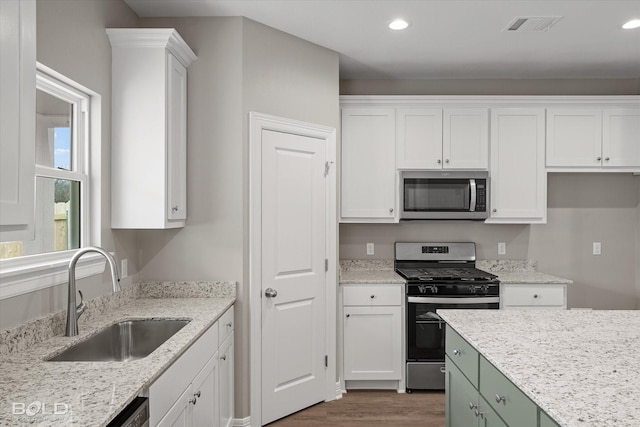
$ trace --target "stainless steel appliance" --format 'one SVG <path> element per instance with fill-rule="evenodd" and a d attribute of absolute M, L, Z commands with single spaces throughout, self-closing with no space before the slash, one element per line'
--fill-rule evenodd
<path fill-rule="evenodd" d="M 149 427 L 149 399 L 145 397 L 136 397 L 116 418 L 109 423 L 107 427 Z"/>
<path fill-rule="evenodd" d="M 454 243 L 417 243 L 395 242 L 395 271 L 407 280 L 406 289 L 406 388 L 408 393 L 415 389 L 432 390 L 443 390 L 445 385 L 444 365 L 445 359 L 445 324 L 435 311 L 439 309 L 499 309 L 499 283 L 497 276 L 475 268 L 476 255 L 475 244 L 470 242 Z"/>
<path fill-rule="evenodd" d="M 400 171 L 400 220 L 409 220 L 441 219 L 454 220 L 463 219 L 472 220 L 482 220 L 488 218 L 489 212 L 489 181 L 488 172 L 475 171 Z"/>

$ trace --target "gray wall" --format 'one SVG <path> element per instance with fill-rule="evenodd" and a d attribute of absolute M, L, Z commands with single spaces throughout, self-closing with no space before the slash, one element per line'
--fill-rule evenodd
<path fill-rule="evenodd" d="M 136 231 L 111 231 L 110 226 L 110 179 L 111 163 L 110 158 L 111 108 L 111 49 L 105 29 L 112 26 L 136 26 L 138 17 L 120 0 L 37 0 L 37 60 L 101 95 L 102 99 L 101 119 L 102 123 L 101 141 L 92 141 L 93 148 L 99 147 L 101 160 L 95 167 L 100 169 L 101 175 L 99 205 L 101 246 L 116 253 L 118 259 L 128 258 L 129 275 L 133 275 L 137 272 L 136 255 Z M 66 284 L 0 301 L 0 330 L 64 309 L 66 305 Z M 108 268 L 103 276 L 79 280 L 77 285 L 88 300 L 111 291 L 111 281 Z M 131 282 L 130 278 L 122 283 L 126 286 Z"/>
<path fill-rule="evenodd" d="M 548 223 L 544 225 L 502 225 L 465 222 L 427 222 L 378 225 L 341 224 L 340 229 L 340 259 L 366 258 L 365 243 L 370 242 L 376 243 L 376 258 L 393 258 L 392 243 L 401 240 L 467 240 L 477 242 L 479 259 L 533 259 L 537 261 L 539 271 L 572 279 L 575 283 L 569 286 L 568 303 L 570 307 L 589 307 L 601 309 L 640 309 L 640 177 L 629 174 L 585 173 L 568 174 L 552 173 L 548 175 Z M 549 79 L 415 80 L 341 80 L 340 85 L 341 95 L 551 95 L 640 95 L 640 78 L 626 79 Z M 592 256 L 592 242 L 602 242 L 602 256 Z M 507 255 L 498 257 L 497 251 L 497 242 L 507 242 Z"/>
<path fill-rule="evenodd" d="M 245 18 L 182 18 L 178 19 L 142 19 L 140 25 L 154 27 L 175 27 L 198 56 L 189 68 L 188 93 L 188 219 L 185 229 L 170 231 L 139 231 L 139 262 L 141 266 L 140 279 L 181 280 L 197 279 L 238 281 L 236 312 L 236 418 L 244 418 L 250 416 L 249 399 L 250 392 L 248 291 L 249 287 L 249 242 L 248 223 L 249 165 L 248 114 L 254 111 L 335 127 L 339 125 L 338 78 L 338 54 Z"/>

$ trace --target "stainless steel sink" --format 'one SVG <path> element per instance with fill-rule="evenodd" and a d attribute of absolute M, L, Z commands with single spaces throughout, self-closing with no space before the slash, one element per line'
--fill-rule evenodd
<path fill-rule="evenodd" d="M 91 337 L 72 346 L 61 353 L 49 359 L 49 361 L 127 361 L 139 359 L 146 357 L 186 325 L 190 320 L 170 319 L 144 319 L 142 320 L 131 320 L 118 322 L 103 329 Z"/>

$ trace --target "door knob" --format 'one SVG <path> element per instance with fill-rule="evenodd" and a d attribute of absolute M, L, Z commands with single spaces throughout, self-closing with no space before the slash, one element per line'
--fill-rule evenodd
<path fill-rule="evenodd" d="M 265 296 L 268 298 L 275 298 L 277 295 L 277 291 L 271 288 L 267 288 L 265 291 Z"/>

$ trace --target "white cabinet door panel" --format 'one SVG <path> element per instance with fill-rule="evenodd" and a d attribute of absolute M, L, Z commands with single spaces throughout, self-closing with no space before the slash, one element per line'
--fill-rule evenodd
<path fill-rule="evenodd" d="M 600 167 L 602 159 L 602 109 L 571 109 L 549 108 L 547 112 L 547 118 L 546 165 L 552 167 Z"/>
<path fill-rule="evenodd" d="M 528 109 L 506 108 L 504 109 L 493 109 L 491 115 L 491 124 L 492 128 L 491 139 L 491 219 L 487 222 L 546 222 L 546 173 L 544 163 L 545 120 L 544 109 Z"/>
<path fill-rule="evenodd" d="M 488 109 L 469 109 L 459 108 L 445 109 L 443 119 L 443 163 L 445 169 L 488 169 L 489 146 Z"/>
<path fill-rule="evenodd" d="M 348 220 L 372 220 L 379 219 L 391 223 L 394 219 L 396 187 L 395 144 L 395 110 L 374 108 L 352 109 L 342 110 L 341 218 Z"/>
<path fill-rule="evenodd" d="M 640 109 L 605 109 L 603 112 L 603 167 L 640 167 Z"/>
<path fill-rule="evenodd" d="M 345 380 L 400 380 L 402 367 L 401 334 L 401 307 L 375 306 L 368 307 L 354 306 L 344 306 L 344 372 Z"/>
<path fill-rule="evenodd" d="M 442 109 L 397 109 L 397 134 L 396 138 L 397 156 L 397 169 L 441 169 L 443 164 L 442 151 L 443 136 L 442 131 Z"/>
<path fill-rule="evenodd" d="M 35 171 L 35 125 L 36 69 L 36 2 L 31 0 L 1 0 L 0 5 L 0 98 L 0 210 L 0 241 L 25 240 L 33 240 Z"/>

